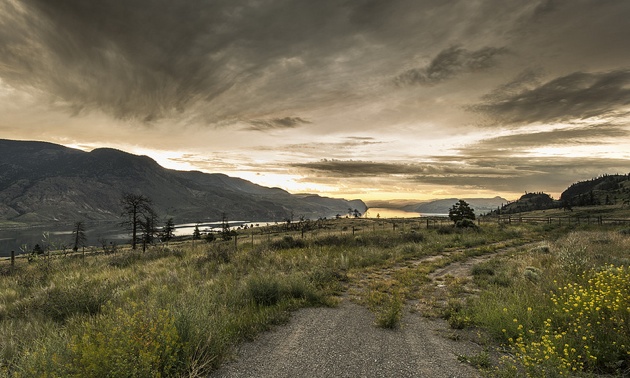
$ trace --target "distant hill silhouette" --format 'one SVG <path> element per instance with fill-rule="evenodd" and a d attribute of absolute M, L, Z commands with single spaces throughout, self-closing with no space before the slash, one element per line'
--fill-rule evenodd
<path fill-rule="evenodd" d="M 457 198 L 449 198 L 414 204 L 406 205 L 400 208 L 406 211 L 424 213 L 443 214 L 447 214 L 450 208 L 460 200 Z M 482 214 L 491 211 L 508 202 L 508 200 L 498 196 L 493 198 L 461 198 L 465 201 L 472 207 L 476 214 Z"/>
<path fill-rule="evenodd" d="M 147 156 L 139 156 L 108 148 L 95 149 L 90 153 L 50 143 L 6 140 L 0 139 L 0 219 L 24 222 L 38 222 L 118 219 L 121 210 L 119 201 L 123 192 L 142 194 L 152 199 L 155 207 L 161 217 L 173 217 L 178 222 L 191 222 L 220 219 L 223 212 L 227 213 L 231 220 L 252 220 L 281 221 L 291 216 L 311 218 L 326 217 L 347 213 L 349 206 L 363 213 L 367 208 L 361 200 L 350 201 L 310 195 L 293 195 L 279 188 L 267 188 L 242 179 L 230 177 L 223 174 L 210 174 L 193 171 L 177 171 L 164 168 Z"/>
<path fill-rule="evenodd" d="M 548 194 L 541 192 L 536 193 L 526 193 L 517 200 L 503 205 L 498 211 L 496 210 L 492 213 L 511 214 L 530 211 L 551 209 L 560 207 L 560 201 L 555 200 Z"/>

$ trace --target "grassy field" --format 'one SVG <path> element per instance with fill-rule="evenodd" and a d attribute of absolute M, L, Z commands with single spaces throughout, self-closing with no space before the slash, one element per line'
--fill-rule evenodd
<path fill-rule="evenodd" d="M 21 258 L 13 268 L 5 260 L 0 267 L 0 376 L 135 376 L 202 376 L 213 370 L 232 355 L 235 346 L 274 325 L 286 321 L 292 310 L 307 306 L 335 306 L 343 292 L 374 311 L 376 326 L 396 328 L 414 300 L 426 305 L 420 313 L 446 318 L 453 328 L 480 328 L 488 348 L 488 356 L 463 356 L 466 360 L 482 367 L 489 376 L 556 376 L 574 371 L 619 373 L 628 368 L 628 349 L 630 237 L 623 229 L 584 227 L 577 229 L 552 225 L 513 225 L 483 224 L 479 230 L 459 230 L 446 226 L 425 229 L 423 221 L 340 219 L 306 232 L 296 231 L 273 234 L 253 229 L 235 241 L 205 243 L 188 241 L 153 247 L 143 253 L 120 249 L 115 253 L 102 253 L 96 249 L 85 255 L 40 257 L 31 262 Z M 472 268 L 472 279 L 442 276 L 447 291 L 435 302 L 431 274 L 441 268 L 482 256 L 484 260 Z M 496 347 L 504 351 L 503 358 L 494 360 Z M 514 248 L 510 254 L 498 253 L 507 248 Z"/>

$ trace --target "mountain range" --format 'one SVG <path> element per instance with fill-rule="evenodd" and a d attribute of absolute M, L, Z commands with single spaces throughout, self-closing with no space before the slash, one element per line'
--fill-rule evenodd
<path fill-rule="evenodd" d="M 459 198 L 450 198 L 446 199 L 434 200 L 429 202 L 414 204 L 410 204 L 402 207 L 403 210 L 412 212 L 440 214 L 446 214 L 453 205 L 458 202 Z M 509 201 L 501 197 L 497 196 L 493 198 L 462 198 L 462 200 L 466 201 L 475 212 L 477 214 L 486 213 Z"/>
<path fill-rule="evenodd" d="M 424 214 L 447 214 L 449 210 L 460 198 L 447 198 L 449 199 L 441 199 L 418 202 L 411 200 L 396 200 L 374 201 L 369 201 L 368 206 L 376 208 L 387 208 L 396 209 Z M 501 197 L 497 196 L 492 198 L 461 198 L 465 201 L 472 207 L 476 214 L 482 214 L 496 209 L 509 201 Z"/>
<path fill-rule="evenodd" d="M 155 210 L 161 218 L 171 217 L 179 223 L 221 219 L 223 212 L 231 219 L 270 221 L 282 221 L 292 216 L 309 218 L 328 217 L 348 213 L 348 208 L 357 209 L 363 213 L 368 207 L 360 200 L 347 200 L 322 197 L 317 195 L 293 195 L 282 189 L 264 187 L 245 180 L 224 175 L 166 169 L 147 156 L 139 156 L 108 148 L 101 148 L 86 152 L 46 142 L 0 140 L 0 219 L 30 224 L 35 223 L 113 220 L 120 218 L 121 208 L 120 201 L 123 193 L 141 194 L 151 199 Z"/>

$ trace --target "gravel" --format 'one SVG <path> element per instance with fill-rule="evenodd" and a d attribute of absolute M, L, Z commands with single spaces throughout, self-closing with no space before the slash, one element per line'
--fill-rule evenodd
<path fill-rule="evenodd" d="M 255 341 L 246 343 L 239 348 L 235 361 L 226 364 L 210 377 L 258 377 L 424 377 L 431 378 L 480 377 L 479 373 L 473 368 L 457 360 L 458 355 L 470 356 L 480 352 L 481 348 L 476 344 L 465 341 L 454 341 L 444 336 L 448 326 L 441 320 L 426 319 L 415 313 L 406 312 L 400 329 L 394 330 L 381 329 L 374 325 L 374 315 L 364 308 L 345 299 L 337 308 L 309 308 L 296 311 L 288 324 L 261 335 Z"/>

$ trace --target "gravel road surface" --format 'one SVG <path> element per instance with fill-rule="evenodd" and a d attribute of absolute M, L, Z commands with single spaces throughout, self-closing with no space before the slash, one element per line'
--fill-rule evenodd
<path fill-rule="evenodd" d="M 449 330 L 443 321 L 426 319 L 415 313 L 405 312 L 401 329 L 395 330 L 380 329 L 374 325 L 374 315 L 364 308 L 345 299 L 337 308 L 309 308 L 296 311 L 288 324 L 261 335 L 255 341 L 243 344 L 238 351 L 236 359 L 214 373 L 211 377 L 275 377 L 424 377 L 431 378 L 480 377 L 475 369 L 457 360 L 458 355 L 470 356 L 482 350 L 478 345 L 465 341 L 454 341 L 444 336 Z"/>

